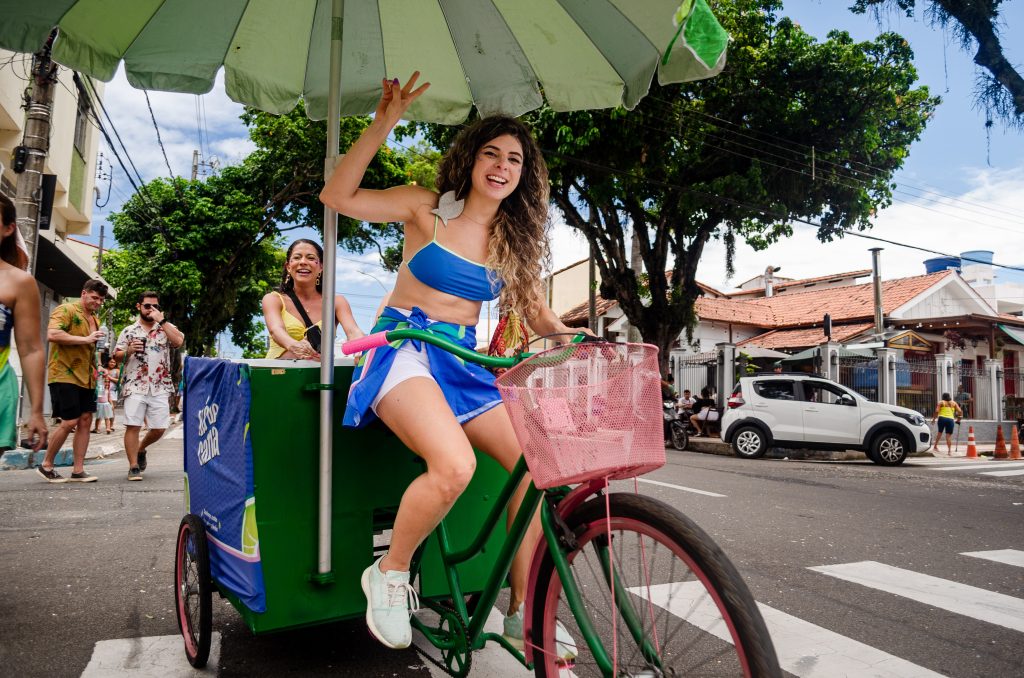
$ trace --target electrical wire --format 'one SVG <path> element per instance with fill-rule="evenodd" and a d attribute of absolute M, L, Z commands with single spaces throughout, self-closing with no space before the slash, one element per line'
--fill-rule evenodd
<path fill-rule="evenodd" d="M 175 176 L 170 164 L 161 136 L 160 132 L 150 100 L 147 90 L 142 90 L 145 98 L 146 102 L 156 134 L 157 140 L 159 146 L 166 164 L 172 184 Z"/>

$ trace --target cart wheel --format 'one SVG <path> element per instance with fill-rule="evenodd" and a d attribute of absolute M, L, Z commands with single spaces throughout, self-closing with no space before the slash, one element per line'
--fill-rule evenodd
<path fill-rule="evenodd" d="M 189 514 L 183 518 L 179 528 L 175 562 L 175 588 L 177 621 L 184 640 L 185 650 L 189 663 L 197 669 L 206 666 L 210 650 L 212 626 L 212 589 L 208 548 L 203 523 L 197 515 Z"/>

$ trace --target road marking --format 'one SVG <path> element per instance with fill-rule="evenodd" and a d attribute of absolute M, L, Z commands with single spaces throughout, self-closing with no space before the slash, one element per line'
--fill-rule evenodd
<path fill-rule="evenodd" d="M 1024 600 L 979 588 L 871 561 L 814 567 L 807 568 L 827 575 L 900 596 L 945 610 L 1015 630 L 1024 632 Z"/>
<path fill-rule="evenodd" d="M 1016 470 L 992 471 L 983 471 L 978 474 L 982 475 L 1002 477 L 1006 477 L 1024 475 L 1024 469 L 1020 469 Z"/>
<path fill-rule="evenodd" d="M 723 498 L 727 497 L 727 495 L 678 485 L 650 479 L 644 478 L 638 478 L 637 480 L 641 483 L 645 483 L 698 494 L 714 497 Z"/>
<path fill-rule="evenodd" d="M 977 462 L 970 462 L 953 466 L 931 469 L 937 471 L 977 470 L 981 470 Z M 1024 467 L 1024 462 L 1001 462 L 997 465 L 1001 468 Z M 987 468 L 991 468 L 987 462 L 980 462 L 986 465 Z"/>
<path fill-rule="evenodd" d="M 221 636 L 219 632 L 213 632 L 211 642 L 211 647 L 207 666 L 202 670 L 194 669 L 185 658 L 182 635 L 153 636 L 100 641 L 96 643 L 89 663 L 81 674 L 81 678 L 151 678 L 158 675 L 167 678 L 197 678 L 203 676 L 217 676 L 218 670 Z"/>
<path fill-rule="evenodd" d="M 870 675 L 877 678 L 915 678 L 938 677 L 942 675 L 768 606 L 757 603 L 770 633 L 782 669 L 802 678 L 831 678 L 835 676 L 853 676 Z M 708 599 L 706 590 L 700 582 L 687 582 L 650 586 L 650 600 L 660 607 L 727 642 L 732 640 L 714 603 Z M 646 598 L 644 587 L 630 588 L 634 594 Z"/>
<path fill-rule="evenodd" d="M 1024 551 L 1012 549 L 1003 549 L 1001 550 L 978 551 L 972 552 L 964 552 L 959 554 L 976 558 L 983 559 L 1024 568 Z"/>

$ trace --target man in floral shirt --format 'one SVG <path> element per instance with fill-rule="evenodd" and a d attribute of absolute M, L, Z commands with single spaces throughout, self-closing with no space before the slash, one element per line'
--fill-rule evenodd
<path fill-rule="evenodd" d="M 136 306 L 139 312 L 138 321 L 122 330 L 115 348 L 114 359 L 119 362 L 123 359 L 121 401 L 124 408 L 126 428 L 124 439 L 125 450 L 129 463 L 128 480 L 140 481 L 147 465 L 146 448 L 161 438 L 169 423 L 169 397 L 174 391 L 170 349 L 182 347 L 185 335 L 172 324 L 166 320 L 159 304 L 158 293 L 151 291 L 140 293 Z M 150 427 L 140 445 L 139 436 L 141 427 L 145 422 Z"/>
<path fill-rule="evenodd" d="M 50 483 L 79 482 L 93 482 L 97 479 L 84 470 L 84 461 L 90 435 L 93 414 L 96 410 L 95 373 L 94 367 L 96 343 L 104 336 L 96 314 L 107 294 L 107 285 L 97 280 L 87 280 L 83 287 L 80 300 L 59 305 L 51 314 L 47 330 L 49 349 L 47 373 L 53 415 L 60 418 L 61 424 L 51 433 L 44 459 L 37 469 L 37 473 Z M 65 478 L 52 467 L 55 457 L 73 430 L 73 470 L 69 479 Z"/>

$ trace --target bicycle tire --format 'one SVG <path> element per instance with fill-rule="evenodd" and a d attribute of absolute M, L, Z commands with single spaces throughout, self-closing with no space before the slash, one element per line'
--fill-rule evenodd
<path fill-rule="evenodd" d="M 179 630 L 181 631 L 188 661 L 194 668 L 203 668 L 207 664 L 212 640 L 212 590 L 208 546 L 202 521 L 198 516 L 189 513 L 181 521 L 176 542 L 175 573 L 175 607 Z"/>
<path fill-rule="evenodd" d="M 707 533 L 678 511 L 657 499 L 615 492 L 608 497 L 615 568 L 631 605 L 640 602 L 641 634 L 656 646 L 660 670 L 652 670 L 624 620 L 621 608 L 617 617 L 618 671 L 623 675 L 749 676 L 755 678 L 782 676 L 773 644 L 753 598 L 734 566 Z M 577 657 L 569 663 L 574 676 L 603 675 L 568 605 L 550 552 L 541 561 L 531 608 L 535 674 L 541 678 L 556 677 L 567 664 L 555 658 L 557 624 L 561 621 L 575 642 Z M 600 566 L 599 554 L 607 534 L 605 498 L 601 496 L 586 502 L 564 519 L 578 541 L 568 559 L 585 607 L 600 638 L 612 657 L 611 596 L 607 575 L 596 573 Z M 704 631 L 716 621 L 731 633 Z M 662 557 L 668 555 L 671 564 L 666 571 Z M 668 627 L 678 621 L 678 630 Z M 606 618 L 597 619 L 603 609 Z M 691 615 L 684 620 L 679 612 Z"/>

